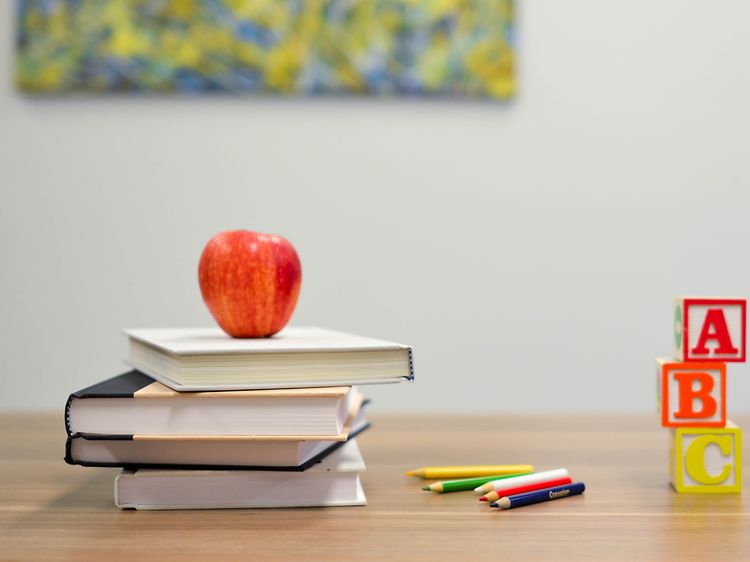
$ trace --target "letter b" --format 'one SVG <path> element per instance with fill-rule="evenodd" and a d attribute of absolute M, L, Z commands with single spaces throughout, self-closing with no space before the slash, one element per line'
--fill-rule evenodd
<path fill-rule="evenodd" d="M 717 403 L 711 394 L 714 386 L 714 379 L 710 373 L 702 372 L 676 372 L 672 375 L 677 382 L 679 390 L 679 408 L 674 414 L 674 418 L 711 418 L 715 414 L 717 407 Z M 695 400 L 701 401 L 701 409 L 697 411 L 693 408 Z M 697 383 L 699 387 L 696 389 L 693 383 Z"/>

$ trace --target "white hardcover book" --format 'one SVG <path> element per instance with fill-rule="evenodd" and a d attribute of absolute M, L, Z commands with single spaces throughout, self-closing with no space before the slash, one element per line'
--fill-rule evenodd
<path fill-rule="evenodd" d="M 115 503 L 118 507 L 142 510 L 244 508 L 256 508 L 365 505 L 366 500 L 358 474 L 365 470 L 365 464 L 355 440 L 351 440 L 326 458 L 319 464 L 303 472 L 220 470 L 196 470 L 124 469 L 115 479 Z"/>
<path fill-rule="evenodd" d="M 412 353 L 410 346 L 313 327 L 288 327 L 270 338 L 244 339 L 230 337 L 218 328 L 134 329 L 124 331 L 131 340 L 128 364 L 178 391 L 224 390 L 334 386 L 360 384 L 392 383 L 413 379 Z"/>
<path fill-rule="evenodd" d="M 66 407 L 66 423 L 68 434 L 129 435 L 142 439 L 148 436 L 155 438 L 182 436 L 186 438 L 207 437 L 299 440 L 306 437 L 324 440 L 345 441 L 348 433 L 347 421 L 352 421 L 362 404 L 362 395 L 352 386 L 287 389 L 275 389 L 211 392 L 178 392 L 137 371 L 131 371 L 73 393 L 69 398 Z"/>

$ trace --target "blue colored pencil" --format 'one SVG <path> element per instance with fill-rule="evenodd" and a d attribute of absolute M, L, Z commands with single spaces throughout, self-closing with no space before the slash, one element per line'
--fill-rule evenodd
<path fill-rule="evenodd" d="M 534 491 L 503 497 L 490 504 L 492 508 L 509 509 L 551 500 L 582 494 L 585 490 L 585 486 L 583 482 L 577 482 L 575 483 Z"/>

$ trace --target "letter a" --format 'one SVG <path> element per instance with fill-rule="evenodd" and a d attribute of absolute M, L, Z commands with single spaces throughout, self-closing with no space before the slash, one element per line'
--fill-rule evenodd
<path fill-rule="evenodd" d="M 723 310 L 719 308 L 707 310 L 706 315 L 698 341 L 697 345 L 692 349 L 692 354 L 699 355 L 707 355 L 711 352 L 706 345 L 708 341 L 716 341 L 718 344 L 714 351 L 715 354 L 728 355 L 737 354 L 738 349 L 733 346 L 727 325 Z"/>

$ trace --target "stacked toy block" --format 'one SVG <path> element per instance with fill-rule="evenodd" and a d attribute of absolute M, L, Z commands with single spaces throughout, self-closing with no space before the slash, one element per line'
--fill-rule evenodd
<path fill-rule="evenodd" d="M 657 393 L 662 425 L 670 429 L 670 476 L 672 485 L 678 493 L 697 493 L 708 494 L 739 493 L 741 489 L 741 429 L 726 418 L 727 402 L 726 380 L 727 376 L 727 363 L 746 361 L 746 299 L 732 298 L 696 298 L 680 297 L 675 300 L 674 327 L 675 359 L 657 358 Z"/>

